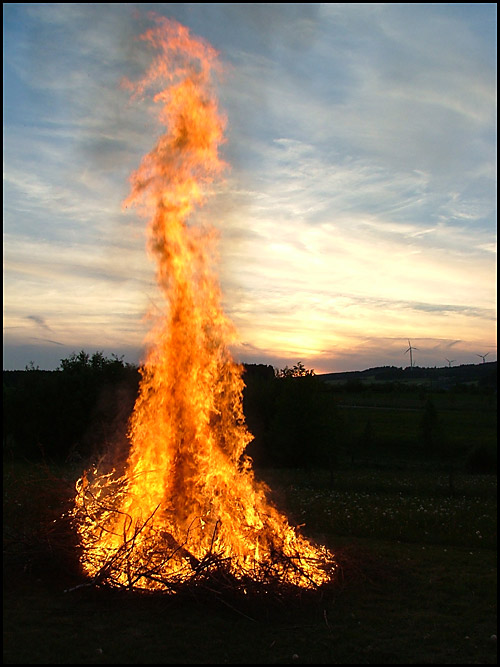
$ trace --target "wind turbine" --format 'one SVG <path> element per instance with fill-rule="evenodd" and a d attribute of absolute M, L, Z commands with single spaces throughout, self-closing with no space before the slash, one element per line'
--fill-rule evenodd
<path fill-rule="evenodd" d="M 446 359 L 446 360 L 448 363 L 449 367 L 451 367 L 451 364 L 456 360 L 452 360 Z"/>
<path fill-rule="evenodd" d="M 489 352 L 484 355 L 479 354 L 475 355 L 478 356 L 482 358 L 483 359 L 483 363 L 485 363 L 486 357 L 487 355 L 488 357 Z"/>
<path fill-rule="evenodd" d="M 408 338 L 408 342 L 409 346 L 407 350 L 406 349 L 405 354 L 409 352 L 410 354 L 410 368 L 413 368 L 413 356 L 412 351 L 414 350 L 418 350 L 418 348 L 412 346 L 410 341 Z"/>

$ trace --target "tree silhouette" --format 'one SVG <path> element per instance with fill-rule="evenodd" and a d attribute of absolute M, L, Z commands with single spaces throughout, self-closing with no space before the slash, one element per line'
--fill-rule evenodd
<path fill-rule="evenodd" d="M 299 362 L 291 368 L 287 366 L 280 370 L 277 370 L 276 375 L 281 378 L 298 377 L 314 376 L 315 374 L 314 369 L 306 369 L 304 365 L 301 361 L 297 361 Z"/>
<path fill-rule="evenodd" d="M 7 417 L 4 421 L 4 442 L 8 443 L 9 453 L 16 457 L 36 458 L 42 456 L 52 460 L 65 460 L 70 456 L 87 457 L 125 430 L 127 421 L 135 399 L 139 378 L 138 369 L 114 355 L 108 359 L 101 351 L 90 355 L 83 350 L 61 360 L 60 365 L 56 371 L 41 371 L 32 364 L 28 365 L 25 371 L 14 372 L 9 386 L 4 386 L 4 410 Z"/>
<path fill-rule="evenodd" d="M 314 375 L 314 371 L 306 369 L 302 362 L 298 362 L 292 369 L 286 367 L 276 374 L 276 387 L 275 409 L 270 429 L 268 444 L 272 461 L 279 466 L 307 468 L 318 465 L 327 467 L 333 481 L 333 472 L 337 461 L 338 439 L 341 421 L 335 406 L 323 382 Z"/>

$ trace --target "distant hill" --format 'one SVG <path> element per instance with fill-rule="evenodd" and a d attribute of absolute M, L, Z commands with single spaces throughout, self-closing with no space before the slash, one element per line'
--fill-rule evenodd
<path fill-rule="evenodd" d="M 448 389 L 458 385 L 474 385 L 480 387 L 486 387 L 497 388 L 497 361 L 485 363 L 461 365 L 454 367 L 439 367 L 425 368 L 421 367 L 405 368 L 390 366 L 377 367 L 359 371 L 319 374 L 319 378 L 330 384 L 360 383 L 364 384 L 385 383 L 408 383 L 422 385 L 431 385 L 436 388 L 443 389 Z"/>
<path fill-rule="evenodd" d="M 431 386 L 437 389 L 450 389 L 458 385 L 465 385 L 497 389 L 497 361 L 485 363 L 462 365 L 454 367 L 434 367 L 428 368 L 422 367 L 404 368 L 392 366 L 375 367 L 364 370 L 322 374 L 317 374 L 316 377 L 332 385 L 351 383 L 369 384 L 390 383 L 397 383 Z M 275 370 L 271 365 L 257 364 L 244 364 L 245 370 L 245 382 L 252 380 L 272 380 L 275 376 Z M 32 371 L 27 370 L 7 371 L 3 370 L 3 388 L 19 386 Z M 49 376 L 61 373 L 61 371 L 37 371 L 33 377 Z M 132 379 L 136 379 L 132 367 L 130 371 Z"/>

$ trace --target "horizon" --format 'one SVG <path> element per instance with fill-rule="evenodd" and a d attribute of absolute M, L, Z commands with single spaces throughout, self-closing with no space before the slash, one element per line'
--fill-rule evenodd
<path fill-rule="evenodd" d="M 356 373 L 361 373 L 373 370 L 384 369 L 411 370 L 418 369 L 422 370 L 431 369 L 456 369 L 465 366 L 479 366 L 497 363 L 496 359 L 492 360 L 475 362 L 474 361 L 451 365 L 447 364 L 430 366 L 422 366 L 414 364 L 413 366 L 400 366 L 393 364 L 386 364 L 374 366 L 369 365 L 361 369 L 354 369 L 334 371 L 317 372 L 315 369 L 305 365 L 305 369 L 314 371 L 314 375 L 326 375 Z M 113 352 L 106 354 L 101 350 L 94 350 L 92 351 L 84 350 L 73 351 L 66 357 L 62 357 L 57 366 L 50 368 L 41 368 L 31 360 L 22 368 L 3 368 L 3 372 L 21 372 L 35 370 L 49 372 L 60 370 L 60 363 L 73 355 L 77 355 L 81 352 L 84 352 L 90 356 L 95 353 L 102 353 L 106 359 L 116 358 L 123 363 L 139 368 L 142 367 L 140 363 L 127 360 L 124 355 L 119 355 Z M 257 366 L 262 365 L 271 367 L 276 371 L 283 370 L 286 366 L 274 366 L 271 364 L 260 362 L 240 362 L 244 366 Z M 298 363 L 302 363 L 302 359 L 293 362 L 291 367 Z"/>

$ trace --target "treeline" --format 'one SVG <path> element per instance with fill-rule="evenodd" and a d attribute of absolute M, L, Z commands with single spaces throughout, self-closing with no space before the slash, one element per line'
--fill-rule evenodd
<path fill-rule="evenodd" d="M 83 351 L 63 360 L 56 371 L 42 371 L 30 364 L 25 371 L 3 371 L 3 401 L 4 411 L 3 430 L 4 452 L 11 456 L 31 459 L 44 458 L 54 461 L 65 461 L 73 459 L 85 459 L 96 454 L 109 443 L 125 438 L 127 421 L 133 407 L 138 388 L 140 377 L 137 367 L 127 363 L 117 356 L 106 357 L 100 351 L 90 355 Z"/>
<path fill-rule="evenodd" d="M 129 418 L 132 412 L 140 380 L 139 368 L 115 356 L 107 358 L 100 351 L 90 355 L 83 351 L 62 360 L 57 371 L 42 371 L 31 365 L 24 371 L 3 371 L 4 431 L 4 454 L 13 457 L 57 461 L 88 460 L 103 453 L 111 447 L 127 448 L 126 432 Z M 246 452 L 258 467 L 284 467 L 303 468 L 319 466 L 330 470 L 332 477 L 340 459 L 353 462 L 363 456 L 378 456 L 384 447 L 369 421 L 353 424 L 352 415 L 348 421 L 338 401 L 339 391 L 360 395 L 367 387 L 352 380 L 341 386 L 328 383 L 298 362 L 294 367 L 277 370 L 268 365 L 245 364 L 244 412 L 248 427 L 254 438 Z M 404 455 L 443 460 L 454 465 L 465 453 L 473 463 L 470 471 L 490 471 L 494 465 L 494 453 L 471 448 L 469 453 L 459 451 L 447 437 L 431 397 L 422 394 L 417 433 L 399 439 L 397 456 L 404 449 Z M 387 383 L 385 392 L 401 393 L 404 388 L 396 383 Z M 372 390 L 382 390 L 381 386 L 373 385 Z"/>
<path fill-rule="evenodd" d="M 422 367 L 416 366 L 404 368 L 400 367 L 388 366 L 371 368 L 360 371 L 341 372 L 325 374 L 322 376 L 323 380 L 336 383 L 357 382 L 363 382 L 367 380 L 384 384 L 391 383 L 402 385 L 409 382 L 432 382 L 435 386 L 443 388 L 454 388 L 474 383 L 483 388 L 493 388 L 497 386 L 497 361 L 478 364 L 463 364 L 458 366 L 434 367 Z"/>
<path fill-rule="evenodd" d="M 44 458 L 55 461 L 82 460 L 98 456 L 109 447 L 126 443 L 128 420 L 132 412 L 140 381 L 139 368 L 115 356 L 108 358 L 98 351 L 91 355 L 83 351 L 62 359 L 57 371 L 42 371 L 30 364 L 24 371 L 3 371 L 3 397 L 4 413 L 3 430 L 4 452 L 11 456 L 31 459 Z M 302 467 L 330 462 L 330 453 L 334 451 L 334 442 L 341 430 L 337 414 L 328 404 L 324 384 L 299 362 L 296 366 L 278 371 L 267 365 L 244 365 L 244 409 L 246 421 L 254 439 L 247 451 L 257 465 Z"/>
<path fill-rule="evenodd" d="M 337 462 L 338 453 L 343 447 L 345 438 L 343 422 L 327 385 L 299 362 L 295 367 L 276 370 L 269 366 L 246 366 L 244 401 L 244 410 L 247 423 L 254 438 L 247 451 L 257 466 L 305 468 L 320 465 L 333 471 Z"/>
<path fill-rule="evenodd" d="M 258 466 L 306 468 L 318 466 L 328 470 L 332 481 L 339 465 L 405 463 L 424 462 L 428 465 L 439 467 L 448 474 L 460 470 L 477 473 L 491 473 L 496 471 L 496 437 L 478 436 L 478 423 L 467 426 L 468 437 L 464 445 L 463 433 L 449 426 L 449 412 L 446 421 L 435 403 L 435 395 L 448 397 L 447 403 L 454 403 L 453 394 L 461 395 L 466 392 L 465 403 L 470 405 L 470 415 L 476 415 L 478 406 L 490 404 L 495 390 L 489 385 L 457 385 L 451 390 L 429 391 L 425 386 L 404 384 L 397 381 L 368 385 L 356 380 L 349 380 L 343 384 L 325 382 L 325 376 L 316 376 L 299 362 L 296 366 L 277 371 L 268 366 L 247 367 L 244 408 L 248 425 L 255 438 L 246 450 Z M 377 403 L 377 395 L 383 395 L 385 407 L 368 407 L 364 394 L 370 394 L 372 403 Z M 405 396 L 411 396 L 413 406 L 410 412 L 398 406 L 408 402 Z M 375 428 L 370 416 L 375 412 L 383 423 Z"/>

